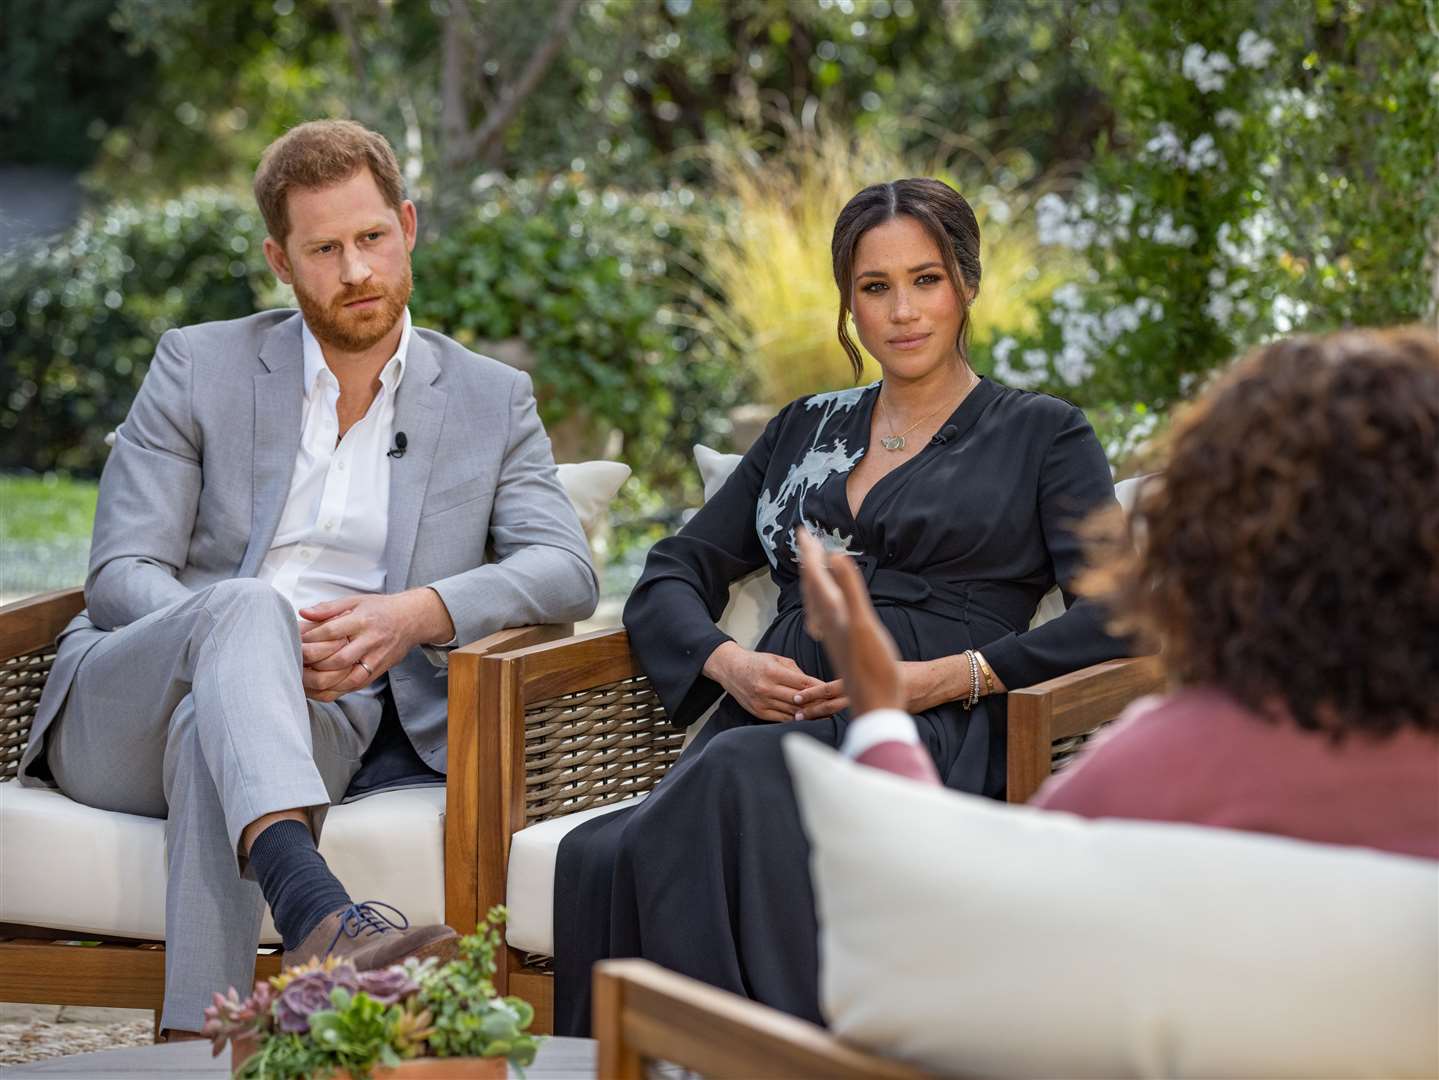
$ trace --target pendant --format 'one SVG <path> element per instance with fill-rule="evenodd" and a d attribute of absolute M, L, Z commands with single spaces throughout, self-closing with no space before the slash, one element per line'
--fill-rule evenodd
<path fill-rule="evenodd" d="M 886 450 L 893 451 L 900 451 L 904 449 L 906 445 L 906 441 L 903 436 L 893 435 L 881 438 L 881 444 Z"/>

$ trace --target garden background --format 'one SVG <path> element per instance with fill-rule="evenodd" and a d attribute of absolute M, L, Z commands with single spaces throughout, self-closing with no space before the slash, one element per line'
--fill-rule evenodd
<path fill-rule="evenodd" d="M 982 221 L 984 270 L 972 355 L 977 368 L 1009 384 L 1059 393 L 1087 409 L 1119 474 L 1134 471 L 1173 409 L 1244 348 L 1292 329 L 1435 320 L 1439 302 L 1439 0 L 358 0 L 0 0 L 0 514 L 0 597 L 81 582 L 105 435 L 122 419 L 164 329 L 287 303 L 261 258 L 262 227 L 247 186 L 261 148 L 296 121 L 346 115 L 384 131 L 398 150 L 422 223 L 412 308 L 417 321 L 530 370 L 561 460 L 619 456 L 636 470 L 613 510 L 605 592 L 623 596 L 648 545 L 700 499 L 692 443 L 743 449 L 760 419 L 796 395 L 846 385 L 849 370 L 836 342 L 828 234 L 839 207 L 862 184 L 907 175 L 941 175 L 969 197 Z"/>

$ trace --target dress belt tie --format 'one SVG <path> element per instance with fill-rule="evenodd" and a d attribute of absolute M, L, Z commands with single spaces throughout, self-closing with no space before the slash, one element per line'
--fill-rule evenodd
<path fill-rule="evenodd" d="M 968 622 L 971 605 L 995 617 L 1015 631 L 1025 628 L 1036 601 L 1029 587 L 1007 582 L 969 581 L 948 581 L 929 578 L 913 573 L 878 566 L 874 557 L 862 556 L 854 559 L 866 581 L 871 598 L 877 608 L 889 606 L 917 608 L 959 621 Z M 797 581 L 781 590 L 777 613 L 782 616 L 802 607 L 802 592 Z"/>

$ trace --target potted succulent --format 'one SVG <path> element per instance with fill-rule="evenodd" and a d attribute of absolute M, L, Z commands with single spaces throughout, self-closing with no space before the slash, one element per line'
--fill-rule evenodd
<path fill-rule="evenodd" d="M 520 998 L 496 996 L 493 981 L 505 910 L 493 908 L 478 933 L 460 939 L 460 957 L 442 966 L 432 959 L 365 973 L 334 959 L 289 969 L 274 978 L 257 982 L 253 993 L 243 1000 L 233 987 L 227 996 L 218 994 L 206 1014 L 205 1033 L 212 1038 L 216 1055 L 230 1042 L 235 1080 L 297 1080 L 312 1077 L 340 1080 L 400 1080 L 404 1078 L 505 1078 L 508 1062 L 521 1071 L 533 1061 L 540 1039 L 526 1031 L 534 1016 L 532 1007 Z"/>

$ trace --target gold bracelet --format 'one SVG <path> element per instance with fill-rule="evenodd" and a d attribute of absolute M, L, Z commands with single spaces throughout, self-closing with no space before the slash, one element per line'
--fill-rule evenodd
<path fill-rule="evenodd" d="M 985 694 L 988 695 L 995 693 L 994 684 L 994 675 L 991 668 L 981 652 L 977 651 L 975 653 L 982 674 L 985 686 Z"/>

